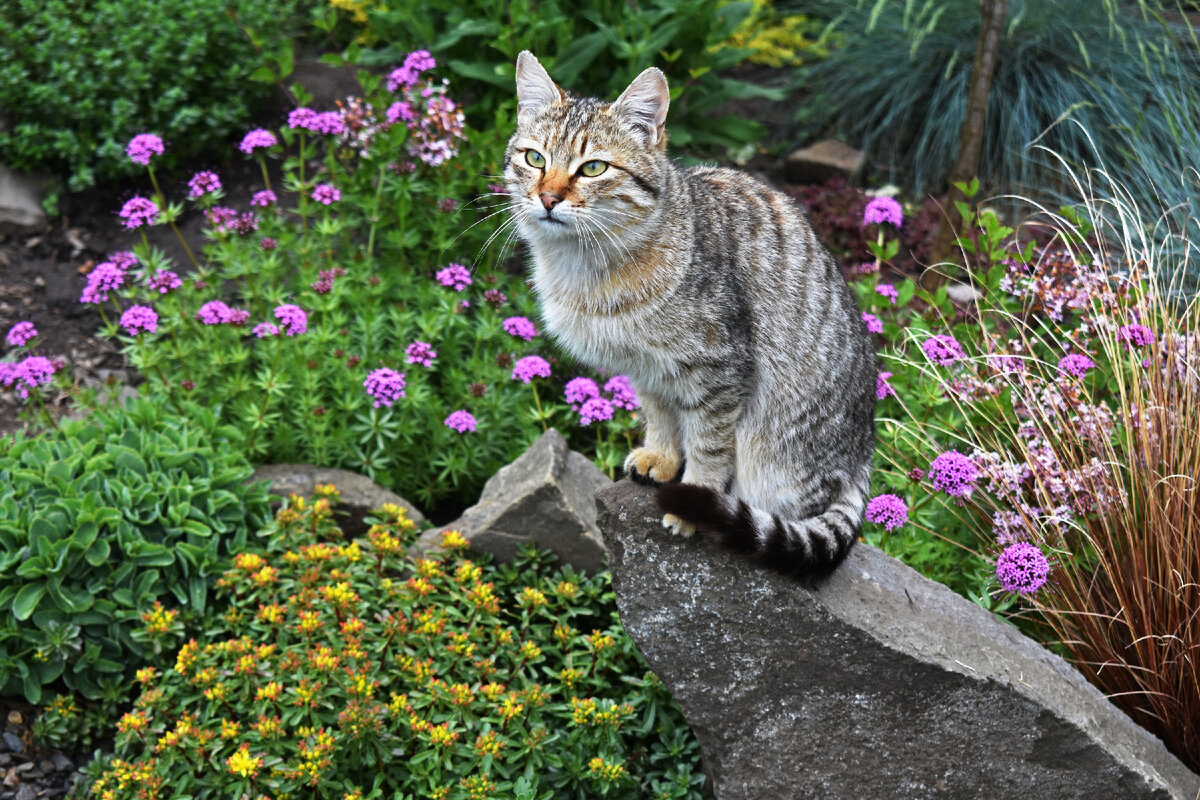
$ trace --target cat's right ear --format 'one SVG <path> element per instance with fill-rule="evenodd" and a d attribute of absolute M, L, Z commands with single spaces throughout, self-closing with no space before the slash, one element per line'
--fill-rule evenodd
<path fill-rule="evenodd" d="M 524 50 L 518 56 L 516 63 L 516 86 L 518 101 L 518 115 L 534 114 L 555 102 L 564 98 L 565 94 L 553 81 L 535 56 L 529 50 Z"/>

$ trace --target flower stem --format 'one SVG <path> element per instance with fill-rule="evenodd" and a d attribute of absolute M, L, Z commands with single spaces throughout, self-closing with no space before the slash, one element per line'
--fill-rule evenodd
<path fill-rule="evenodd" d="M 172 217 L 169 224 L 183 247 L 194 269 L 199 270 L 199 265 L 196 258 Z M 148 167 L 148 171 L 153 185 L 160 210 L 165 211 L 167 204 L 157 181 L 153 168 Z M 142 232 L 143 242 L 146 242 L 144 229 Z M 147 244 L 147 253 L 149 248 Z"/>
<path fill-rule="evenodd" d="M 369 263 L 373 253 L 373 246 L 377 224 L 380 218 L 379 213 L 381 198 L 384 173 L 386 165 L 380 167 L 377 181 L 374 205 L 369 232 L 366 254 Z"/>
<path fill-rule="evenodd" d="M 538 419 L 541 423 L 545 433 L 548 429 L 546 423 L 545 415 L 540 404 L 536 383 L 531 383 L 533 390 Z"/>
<path fill-rule="evenodd" d="M 265 158 L 260 154 L 257 159 L 260 165 L 264 181 L 265 188 L 270 191 L 271 189 L 268 172 L 265 162 Z"/>

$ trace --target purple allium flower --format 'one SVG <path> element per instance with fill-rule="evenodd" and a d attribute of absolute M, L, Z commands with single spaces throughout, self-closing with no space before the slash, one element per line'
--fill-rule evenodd
<path fill-rule="evenodd" d="M 267 338 L 277 336 L 280 332 L 279 328 L 274 324 L 269 322 L 263 322 L 256 325 L 252 328 L 252 333 L 258 338 Z"/>
<path fill-rule="evenodd" d="M 1095 363 L 1087 356 L 1079 353 L 1072 353 L 1063 357 L 1058 363 L 1059 369 L 1064 372 L 1077 378 L 1083 378 L 1090 369 L 1095 367 Z"/>
<path fill-rule="evenodd" d="M 875 395 L 877 400 L 882 400 L 890 395 L 895 396 L 895 389 L 888 383 L 888 379 L 894 374 L 890 372 L 880 372 L 877 376 Z"/>
<path fill-rule="evenodd" d="M 613 404 L 608 400 L 602 397 L 588 399 L 579 409 L 580 424 L 586 426 L 593 422 L 611 420 L 614 412 Z"/>
<path fill-rule="evenodd" d="M 58 370 L 60 363 L 41 356 L 29 356 L 17 364 L 13 373 L 18 381 L 16 390 L 22 399 L 28 398 L 30 390 L 50 382 L 53 376 Z M 6 377 L 5 381 L 9 386 L 14 381 Z"/>
<path fill-rule="evenodd" d="M 935 488 L 956 497 L 967 497 L 972 493 L 979 469 L 969 457 L 953 450 L 938 455 L 929 466 L 928 475 Z"/>
<path fill-rule="evenodd" d="M 965 357 L 965 354 L 961 346 L 953 336 L 948 334 L 938 334 L 932 336 L 921 343 L 922 349 L 928 359 L 935 364 L 945 366 Z"/>
<path fill-rule="evenodd" d="M 317 184 L 314 188 L 311 195 L 313 200 L 328 206 L 342 198 L 339 190 L 331 184 Z"/>
<path fill-rule="evenodd" d="M 411 103 L 407 101 L 402 101 L 391 104 L 386 111 L 386 118 L 390 124 L 406 123 L 410 123 L 416 120 L 417 116 Z"/>
<path fill-rule="evenodd" d="M 1153 343 L 1155 339 L 1155 333 L 1147 327 L 1136 323 L 1122 326 L 1118 331 L 1118 338 L 1126 342 L 1128 347 L 1140 347 L 1147 346 Z"/>
<path fill-rule="evenodd" d="M 870 333 L 882 333 L 883 327 L 881 320 L 877 316 L 863 311 L 861 315 L 862 320 Z"/>
<path fill-rule="evenodd" d="M 880 196 L 873 198 L 867 205 L 864 211 L 863 225 L 889 223 L 898 228 L 902 226 L 903 214 L 900 204 L 893 198 Z"/>
<path fill-rule="evenodd" d="M 222 185 L 218 176 L 213 171 L 201 171 L 194 174 L 188 183 L 189 191 L 187 195 L 189 199 L 197 199 L 211 193 L 213 193 L 221 189 Z"/>
<path fill-rule="evenodd" d="M 476 432 L 476 419 L 468 412 L 464 410 L 456 410 L 449 415 L 444 421 L 445 425 L 461 433 L 472 432 Z"/>
<path fill-rule="evenodd" d="M 435 67 L 436 63 L 429 52 L 424 50 L 417 50 L 408 54 L 402 66 L 393 70 L 387 77 L 387 89 L 391 92 L 408 89 L 416 84 L 421 73 Z"/>
<path fill-rule="evenodd" d="M 1028 542 L 1017 542 L 1005 548 L 996 559 L 996 574 L 1002 589 L 1007 592 L 1022 593 L 1026 594 L 1036 592 L 1046 583 L 1050 570 L 1050 564 L 1038 546 Z"/>
<path fill-rule="evenodd" d="M 199 308 L 194 317 L 202 323 L 208 325 L 215 325 L 224 324 L 230 321 L 232 309 L 222 301 L 218 300 L 214 300 L 205 303 Z"/>
<path fill-rule="evenodd" d="M 265 208 L 277 203 L 277 198 L 274 192 L 268 189 L 264 189 L 255 193 L 250 200 L 250 205 Z"/>
<path fill-rule="evenodd" d="M 527 342 L 539 334 L 534 324 L 527 318 L 520 316 L 514 316 L 504 320 L 502 324 L 505 331 L 511 335 L 521 338 Z"/>
<path fill-rule="evenodd" d="M 164 145 L 161 138 L 153 134 L 138 134 L 130 141 L 126 148 L 126 154 L 134 162 L 143 165 L 148 165 L 152 156 L 164 153 Z"/>
<path fill-rule="evenodd" d="M 583 376 L 574 378 L 567 382 L 564 388 L 564 397 L 574 410 L 578 411 L 580 406 L 588 400 L 600 397 L 600 389 L 592 379 Z"/>
<path fill-rule="evenodd" d="M 639 401 L 629 377 L 625 375 L 615 375 L 604 386 L 604 391 L 609 393 L 614 406 L 628 410 L 633 410 L 639 407 Z"/>
<path fill-rule="evenodd" d="M 497 309 L 505 304 L 508 299 L 504 293 L 497 289 L 489 289 L 484 292 L 484 298 L 487 303 Z"/>
<path fill-rule="evenodd" d="M 544 359 L 535 355 L 530 355 L 519 360 L 515 363 L 512 373 L 512 379 L 521 381 L 527 385 L 534 377 L 549 377 L 551 372 L 549 363 Z"/>
<path fill-rule="evenodd" d="M 415 341 L 408 345 L 405 351 L 408 363 L 415 364 L 426 367 L 431 366 L 432 362 L 437 356 L 437 352 L 433 349 L 429 343 L 419 341 Z"/>
<path fill-rule="evenodd" d="M 442 286 L 455 288 L 454 290 L 460 292 L 466 287 L 473 283 L 471 276 L 467 268 L 460 264 L 452 263 L 445 268 L 436 273 L 436 279 Z"/>
<path fill-rule="evenodd" d="M 307 313 L 299 307 L 293 304 L 283 304 L 275 308 L 274 315 L 280 322 L 282 330 L 289 336 L 293 336 L 305 333 L 307 329 Z"/>
<path fill-rule="evenodd" d="M 169 270 L 163 270 L 147 279 L 147 284 L 151 290 L 156 290 L 161 294 L 165 294 L 172 290 L 182 286 L 182 281 L 178 275 L 174 272 Z"/>
<path fill-rule="evenodd" d="M 98 304 L 108 300 L 108 292 L 113 291 L 124 284 L 127 273 L 112 262 L 102 262 L 94 267 L 87 277 L 87 282 L 79 301 L 83 303 Z"/>
<path fill-rule="evenodd" d="M 31 321 L 19 321 L 10 329 L 6 336 L 6 340 L 8 344 L 14 347 L 19 347 L 24 345 L 33 338 L 37 336 L 38 332 Z"/>
<path fill-rule="evenodd" d="M 866 506 L 865 519 L 870 522 L 884 525 L 886 531 L 890 531 L 906 523 L 908 519 L 907 507 L 903 499 L 894 494 L 881 494 L 871 499 Z"/>
<path fill-rule="evenodd" d="M 301 107 L 293 110 L 289 113 L 287 121 L 288 126 L 293 129 L 298 128 L 309 129 L 317 115 L 315 111 L 306 107 Z"/>
<path fill-rule="evenodd" d="M 119 323 L 131 337 L 142 331 L 149 333 L 156 331 L 158 324 L 158 315 L 150 306 L 134 305 L 123 312 L 120 318 Z"/>
<path fill-rule="evenodd" d="M 275 135 L 271 132 L 261 128 L 249 131 L 245 136 L 239 145 L 239 149 L 246 154 L 251 154 L 255 150 L 261 148 L 269 148 L 274 146 L 278 143 Z"/>
<path fill-rule="evenodd" d="M 135 196 L 124 204 L 118 215 L 122 220 L 122 224 L 129 230 L 135 229 L 144 225 L 148 226 L 154 224 L 159 214 L 159 209 L 153 201 L 140 196 Z"/>
<path fill-rule="evenodd" d="M 894 285 L 885 283 L 876 285 L 875 292 L 881 296 L 889 300 L 892 305 L 896 304 L 898 297 L 898 292 Z"/>
<path fill-rule="evenodd" d="M 364 381 L 363 385 L 367 393 L 374 398 L 374 407 L 378 408 L 382 406 L 390 407 L 397 399 L 405 397 L 405 375 L 390 368 L 383 367 L 373 370 Z"/>

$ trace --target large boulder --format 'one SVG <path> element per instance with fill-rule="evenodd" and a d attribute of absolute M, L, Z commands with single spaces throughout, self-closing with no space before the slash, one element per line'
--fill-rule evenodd
<path fill-rule="evenodd" d="M 522 543 L 533 542 L 555 553 L 561 562 L 587 572 L 596 572 L 606 568 L 606 554 L 596 522 L 595 491 L 610 484 L 610 480 L 586 457 L 569 449 L 565 440 L 558 431 L 551 429 L 540 437 L 515 461 L 499 470 L 485 485 L 478 503 L 467 509 L 459 519 L 446 526 L 426 532 L 421 538 L 421 547 L 432 549 L 440 542 L 442 530 L 458 530 L 469 540 L 473 549 L 493 554 L 499 561 L 511 560 Z"/>
<path fill-rule="evenodd" d="M 44 194 L 39 178 L 14 171 L 0 163 L 0 233 L 28 233 L 41 230 L 48 224 L 48 218 L 41 205 Z"/>
<path fill-rule="evenodd" d="M 364 476 L 350 471 L 307 464 L 291 464 L 281 463 L 258 467 L 247 481 L 266 480 L 270 482 L 269 493 L 282 499 L 292 494 L 311 497 L 317 484 L 334 484 L 341 494 L 338 502 L 334 507 L 335 517 L 346 536 L 360 536 L 370 527 L 363 521 L 371 512 L 389 502 L 405 508 L 409 518 L 420 527 L 425 518 L 411 503 Z"/>
<path fill-rule="evenodd" d="M 831 577 L 812 590 L 698 539 L 677 539 L 662 528 L 651 490 L 624 481 L 597 494 L 598 521 L 606 542 L 622 624 L 681 706 L 701 745 L 704 767 L 718 800 L 777 798 L 840 798 L 892 800 L 940 798 L 1097 798 L 1194 800 L 1200 791 L 1200 781 L 1155 738 L 1114 707 L 1071 666 L 987 612 L 870 546 L 859 544 Z"/>

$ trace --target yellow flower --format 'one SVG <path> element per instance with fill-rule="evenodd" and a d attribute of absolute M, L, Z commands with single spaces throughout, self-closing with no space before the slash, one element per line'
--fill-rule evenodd
<path fill-rule="evenodd" d="M 199 646 L 195 640 L 193 639 L 181 647 L 176 660 L 175 670 L 182 675 L 186 675 L 188 670 L 195 661 L 197 657 Z"/>
<path fill-rule="evenodd" d="M 543 592 L 535 588 L 529 587 L 525 587 L 518 596 L 519 605 L 523 608 L 535 609 L 541 606 L 546 605 L 548 601 Z"/>
<path fill-rule="evenodd" d="M 375 551 L 381 555 L 393 555 L 402 552 L 402 545 L 400 539 L 392 534 L 388 529 L 378 525 L 373 525 L 368 531 L 368 540 Z"/>
<path fill-rule="evenodd" d="M 588 637 L 588 641 L 598 653 L 615 645 L 615 641 L 611 635 L 603 634 L 598 630 L 594 630 L 592 634 Z"/>
<path fill-rule="evenodd" d="M 263 567 L 252 575 L 253 579 L 260 587 L 277 581 L 277 570 L 269 565 Z"/>
<path fill-rule="evenodd" d="M 232 739 L 238 736 L 240 729 L 240 722 L 222 719 L 220 721 L 221 730 L 220 735 L 222 739 Z"/>
<path fill-rule="evenodd" d="M 117 730 L 122 733 L 145 730 L 149 723 L 149 716 L 143 711 L 139 711 L 124 714 L 117 723 Z"/>
<path fill-rule="evenodd" d="M 235 567 L 242 570 L 248 574 L 253 573 L 261 569 L 265 564 L 264 560 L 258 553 L 240 553 L 234 557 L 234 563 Z"/>
<path fill-rule="evenodd" d="M 450 731 L 449 726 L 450 722 L 445 722 L 433 727 L 429 730 L 430 742 L 436 746 L 447 747 L 455 743 L 459 737 L 459 732 Z"/>
<path fill-rule="evenodd" d="M 497 756 L 503 748 L 505 743 L 495 731 L 490 731 L 478 736 L 474 746 L 476 754 L 481 757 L 486 755 Z"/>
<path fill-rule="evenodd" d="M 517 694 L 511 693 L 505 697 L 498 711 L 501 718 L 507 721 L 521 714 L 524 710 L 524 705 L 517 701 Z"/>
<path fill-rule="evenodd" d="M 614 781 L 624 776 L 626 773 L 625 767 L 617 762 L 610 762 L 598 756 L 593 758 L 589 762 L 589 770 L 595 775 L 606 781 Z"/>
<path fill-rule="evenodd" d="M 562 622 L 556 624 L 552 636 L 562 644 L 564 644 L 575 636 L 579 631 Z"/>
<path fill-rule="evenodd" d="M 571 582 L 565 581 L 561 581 L 556 585 L 555 592 L 564 599 L 570 600 L 574 599 L 578 594 L 579 590 L 577 585 Z"/>
<path fill-rule="evenodd" d="M 154 680 L 156 676 L 156 669 L 152 666 L 138 669 L 135 674 L 136 681 L 143 684 L 147 684 Z"/>
<path fill-rule="evenodd" d="M 488 700 L 493 701 L 504 693 L 506 687 L 502 684 L 494 682 L 491 682 L 482 686 L 480 691 Z"/>
<path fill-rule="evenodd" d="M 458 530 L 449 530 L 443 532 L 441 545 L 443 549 L 451 552 L 464 550 L 469 548 L 469 542 Z"/>
<path fill-rule="evenodd" d="M 468 685 L 459 683 L 448 686 L 447 692 L 450 697 L 451 702 L 455 705 L 463 706 L 468 705 L 474 700 L 474 693 Z"/>
<path fill-rule="evenodd" d="M 327 498 L 331 500 L 335 500 L 340 497 L 340 492 L 334 483 L 327 483 L 325 484 L 318 484 L 314 486 L 314 495 L 321 498 Z"/>
<path fill-rule="evenodd" d="M 520 647 L 520 654 L 525 661 L 535 660 L 540 656 L 542 652 L 539 646 L 531 640 L 525 640 Z"/>
<path fill-rule="evenodd" d="M 256 691 L 256 700 L 268 700 L 273 701 L 277 699 L 281 688 L 277 682 L 272 681 L 264 686 L 259 687 Z"/>
<path fill-rule="evenodd" d="M 249 743 L 244 743 L 235 753 L 226 760 L 229 771 L 243 778 L 252 778 L 256 775 L 261 764 L 261 758 L 249 755 Z"/>
<path fill-rule="evenodd" d="M 423 577 L 417 577 L 411 579 L 406 583 L 406 587 L 410 589 L 417 597 L 423 597 L 437 590 L 428 580 Z"/>
<path fill-rule="evenodd" d="M 149 635 L 160 635 L 168 633 L 173 622 L 178 615 L 178 611 L 165 609 L 160 601 L 155 601 L 153 609 L 142 614 L 142 620 L 146 623 L 145 630 Z"/>
<path fill-rule="evenodd" d="M 482 568 L 468 560 L 459 565 L 455 571 L 455 581 L 462 585 L 478 582 L 482 575 Z"/>
<path fill-rule="evenodd" d="M 310 634 L 320 629 L 322 625 L 319 613 L 312 611 L 300 611 L 298 627 L 301 632 L 306 634 Z"/>

